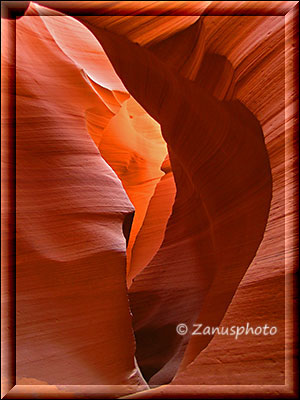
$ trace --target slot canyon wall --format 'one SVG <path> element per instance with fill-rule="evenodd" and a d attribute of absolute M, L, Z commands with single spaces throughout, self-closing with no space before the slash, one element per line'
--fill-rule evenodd
<path fill-rule="evenodd" d="M 3 339 L 5 367 L 3 393 L 9 398 L 32 396 L 66 398 L 176 398 L 227 395 L 294 395 L 293 277 L 296 259 L 297 99 L 295 65 L 298 2 L 88 2 L 38 1 L 19 4 L 17 20 L 5 14 L 2 23 L 2 122 L 4 210 L 3 235 L 3 307 L 5 321 Z M 192 334 L 195 326 L 206 327 L 268 326 L 277 328 L 275 335 Z M 13 288 L 11 271 L 15 262 L 15 309 L 8 297 Z M 16 362 L 9 361 L 9 350 L 16 344 Z M 15 311 L 15 343 L 10 339 Z M 9 377 L 14 367 L 16 371 L 16 381 Z"/>

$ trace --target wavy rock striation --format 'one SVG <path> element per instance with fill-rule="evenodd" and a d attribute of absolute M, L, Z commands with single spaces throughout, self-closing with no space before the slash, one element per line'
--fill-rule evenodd
<path fill-rule="evenodd" d="M 253 114 L 237 100 L 219 100 L 211 94 L 211 88 L 205 88 L 205 76 L 199 74 L 202 84 L 186 79 L 150 50 L 133 43 L 121 36 L 90 24 L 85 17 L 79 18 L 97 37 L 125 86 L 131 94 L 162 127 L 162 133 L 169 147 L 169 154 L 177 188 L 177 192 L 171 216 L 168 222 L 162 246 L 152 260 L 135 279 L 130 289 L 131 308 L 134 316 L 134 326 L 137 343 L 137 358 L 144 376 L 152 383 L 162 383 L 172 378 L 182 356 L 189 337 L 180 338 L 176 332 L 176 324 L 185 323 L 189 326 L 199 320 L 206 325 L 215 326 L 219 324 L 239 284 L 254 256 L 262 239 L 270 207 L 272 183 L 269 161 L 261 128 Z M 190 363 L 195 357 L 211 340 L 210 336 L 193 338 L 185 354 L 183 365 Z M 196 47 L 195 59 L 199 58 L 197 52 L 203 52 L 202 45 Z M 190 66 L 193 76 L 198 76 Z M 221 87 L 230 85 L 222 82 Z M 224 68 L 228 65 L 225 59 Z"/>

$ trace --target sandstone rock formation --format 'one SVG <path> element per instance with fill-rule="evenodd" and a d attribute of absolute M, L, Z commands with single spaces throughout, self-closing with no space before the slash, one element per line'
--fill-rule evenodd
<path fill-rule="evenodd" d="M 293 24 L 295 2 L 211 2 L 170 4 L 171 16 L 159 16 L 162 5 L 158 2 L 145 2 L 145 16 L 126 16 L 134 6 L 133 2 L 110 3 L 105 8 L 103 2 L 31 2 L 24 15 L 16 21 L 16 363 L 18 384 L 58 385 L 58 392 L 71 397 L 68 385 L 107 385 L 111 397 L 146 390 L 129 398 L 149 398 L 176 393 L 178 385 L 283 385 L 285 377 L 285 339 L 293 317 L 285 309 L 285 275 L 292 272 L 293 258 L 288 261 L 284 235 L 292 241 L 294 233 L 286 230 L 288 212 L 293 218 L 291 194 L 295 183 L 284 167 L 293 163 L 292 130 L 289 137 L 285 127 L 293 129 L 294 115 L 292 42 Z M 235 340 L 230 336 L 208 335 L 191 335 L 193 324 L 215 327 L 247 324 L 277 326 L 276 336 L 245 336 Z M 4 69 L 14 68 L 7 49 L 3 56 Z M 188 328 L 187 334 L 179 335 L 175 327 L 184 323 Z M 12 20 L 4 20 L 4 32 L 10 33 Z M 169 384 L 165 387 L 149 390 L 148 385 Z M 285 67 L 289 69 L 291 78 L 285 82 Z M 290 41 L 285 49 L 285 33 Z M 291 96 L 286 104 L 285 91 Z"/>

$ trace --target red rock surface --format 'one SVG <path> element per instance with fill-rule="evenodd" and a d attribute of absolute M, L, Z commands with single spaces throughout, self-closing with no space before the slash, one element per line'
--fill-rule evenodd
<path fill-rule="evenodd" d="M 87 24 L 99 40 L 128 90 L 153 118 L 161 124 L 163 135 L 169 146 L 169 152 L 177 189 L 177 193 L 172 213 L 167 226 L 163 244 L 151 262 L 136 278 L 130 292 L 137 346 L 137 359 L 147 380 L 162 370 L 161 374 L 149 382 L 164 383 L 172 378 L 189 336 L 181 340 L 176 331 L 177 324 L 184 322 L 189 326 L 197 321 L 209 326 L 219 325 L 239 283 L 255 254 L 262 238 L 268 215 L 271 197 L 271 176 L 268 157 L 259 123 L 251 113 L 237 101 L 217 101 L 210 94 L 210 87 L 206 90 L 195 81 L 186 80 L 151 52 L 128 41 L 122 37 Z M 184 355 L 183 366 L 189 364 L 208 343 L 211 337 L 194 337 Z M 195 55 L 190 64 L 201 58 L 202 46 L 195 46 Z M 201 38 L 201 25 L 196 31 Z M 125 49 L 122 60 L 120 53 L 121 48 Z M 195 78 L 199 72 L 194 70 Z M 178 37 L 173 40 L 178 44 Z"/>
<path fill-rule="evenodd" d="M 143 383 L 134 365 L 134 340 L 127 296 L 125 275 L 126 245 L 121 226 L 134 210 L 117 176 L 103 159 L 88 133 L 85 120 L 85 112 L 94 112 L 109 119 L 110 112 L 84 79 L 78 67 L 71 62 L 59 48 L 47 30 L 41 18 L 26 16 L 17 21 L 17 127 L 16 134 L 17 156 L 17 278 L 17 378 L 33 378 L 53 384 L 100 384 Z"/>
<path fill-rule="evenodd" d="M 21 385 L 58 385 L 54 396 L 95 396 L 67 385 L 106 385 L 106 395 L 114 397 L 144 389 L 148 389 L 128 398 L 157 398 L 171 396 L 204 395 L 200 385 L 240 385 L 240 391 L 232 389 L 234 394 L 243 393 L 243 385 L 283 385 L 291 374 L 292 356 L 291 350 L 292 313 L 284 306 L 294 262 L 293 156 L 293 131 L 295 124 L 293 61 L 295 2 L 181 2 L 164 4 L 173 16 L 155 17 L 161 11 L 163 2 L 140 2 L 146 16 L 126 16 L 135 7 L 133 2 L 51 2 L 38 2 L 50 9 L 31 3 L 24 16 L 16 22 L 16 110 L 17 270 L 17 382 Z M 190 336 L 192 325 L 198 322 L 205 326 L 264 325 L 277 326 L 276 336 L 244 336 L 236 340 L 229 336 Z M 186 323 L 190 332 L 182 337 L 176 333 L 176 325 Z M 7 48 L 3 58 L 4 67 L 9 71 L 11 61 Z M 149 391 L 144 379 L 152 385 L 171 384 Z M 4 29 L 8 29 L 12 21 L 5 21 Z M 109 15 L 101 16 L 104 8 Z M 266 387 L 264 393 L 273 393 Z"/>

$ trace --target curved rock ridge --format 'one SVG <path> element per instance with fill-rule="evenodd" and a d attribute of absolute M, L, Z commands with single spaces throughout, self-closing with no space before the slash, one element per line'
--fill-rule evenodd
<path fill-rule="evenodd" d="M 99 108 L 88 108 L 85 114 L 88 130 L 95 143 L 101 152 L 102 156 L 113 169 L 121 180 L 124 188 L 135 209 L 127 251 L 127 272 L 131 275 L 131 252 L 136 236 L 142 225 L 149 202 L 160 179 L 163 174 L 160 167 L 167 153 L 166 143 L 162 137 L 160 127 L 127 92 L 111 65 L 100 44 L 89 30 L 82 24 L 75 19 L 32 3 L 26 14 L 31 15 L 40 15 L 49 32 L 63 52 L 81 69 L 84 77 L 107 108 L 99 113 Z M 154 21 L 152 16 L 149 22 Z"/>
<path fill-rule="evenodd" d="M 86 27 L 74 18 L 54 10 L 39 6 L 39 4 L 31 3 L 26 13 L 27 16 L 39 15 L 45 25 L 51 36 L 55 41 L 58 46 L 79 68 L 84 70 L 91 79 L 100 85 L 111 90 L 127 91 L 118 77 L 114 72 L 112 67 L 100 44 Z"/>
<path fill-rule="evenodd" d="M 155 121 L 138 105 L 132 97 L 124 101 L 119 111 L 110 121 L 104 130 L 98 146 L 102 156 L 118 175 L 129 198 L 135 208 L 135 213 L 130 233 L 129 241 L 127 249 L 127 260 L 128 274 L 131 268 L 131 250 L 137 235 L 143 223 L 149 202 L 157 185 L 164 173 L 160 169 L 162 163 L 166 155 L 167 151 L 165 142 L 162 138 L 159 124 Z"/>
<path fill-rule="evenodd" d="M 199 84 L 185 78 L 149 50 L 138 45 L 117 34 L 90 24 L 86 17 L 79 18 L 97 37 L 128 91 L 161 126 L 163 135 L 170 149 L 169 153 L 177 189 L 176 197 L 171 216 L 168 222 L 162 246 L 152 260 L 135 279 L 130 289 L 130 298 L 137 344 L 137 358 L 144 376 L 154 384 L 166 383 L 173 377 L 190 335 L 180 338 L 175 330 L 177 323 L 185 323 L 189 326 L 199 320 L 207 325 L 216 326 L 222 319 L 242 278 L 255 255 L 264 233 L 269 211 L 272 189 L 272 181 L 268 156 L 261 128 L 253 114 L 237 100 L 219 100 L 210 93 L 212 87 L 205 88 L 205 81 Z M 210 337 L 194 337 L 184 355 L 183 366 L 189 364 L 211 339 Z M 226 94 L 232 80 L 229 75 L 229 82 L 220 84 L 221 89 L 220 98 Z M 225 58 L 223 68 L 231 68 Z M 213 64 L 213 55 L 207 62 Z"/>
<path fill-rule="evenodd" d="M 16 92 L 17 118 L 16 141 L 17 150 L 16 163 L 16 192 L 17 254 L 16 258 L 17 316 L 17 377 L 34 379 L 52 384 L 62 384 L 145 385 L 144 381 L 136 365 L 134 357 L 135 345 L 126 287 L 126 243 L 123 230 L 134 209 L 116 174 L 101 156 L 88 132 L 85 117 L 91 110 L 107 124 L 114 114 L 109 110 L 107 99 L 101 100 L 84 77 L 80 68 L 64 54 L 46 28 L 41 17 L 24 16 L 17 21 L 16 36 Z"/>
<path fill-rule="evenodd" d="M 130 287 L 134 278 L 139 274 L 152 259 L 159 249 L 163 241 L 167 224 L 172 211 L 176 193 L 176 187 L 173 174 L 168 154 L 160 169 L 165 173 L 157 184 L 153 195 L 149 203 L 143 224 L 137 236 L 132 249 L 132 253 L 129 273 L 128 274 L 128 286 Z"/>
<path fill-rule="evenodd" d="M 96 109 L 87 109 L 86 114 L 86 119 L 88 130 L 106 162 L 111 166 L 118 176 L 135 209 L 133 221 L 130 232 L 130 236 L 127 248 L 127 269 L 128 275 L 132 275 L 131 251 L 138 233 L 144 221 L 149 202 L 160 179 L 165 174 L 160 168 L 167 152 L 167 146 L 162 137 L 159 124 L 149 116 L 135 100 L 124 92 L 122 97 L 98 85 L 86 76 L 87 80 L 111 112 L 108 120 L 103 113 L 99 114 Z"/>

